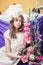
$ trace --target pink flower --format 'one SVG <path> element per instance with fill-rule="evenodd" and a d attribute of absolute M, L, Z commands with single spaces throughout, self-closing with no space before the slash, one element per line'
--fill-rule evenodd
<path fill-rule="evenodd" d="M 30 23 L 26 23 L 28 22 L 24 23 L 24 26 L 30 26 Z"/>
<path fill-rule="evenodd" d="M 26 31 L 25 30 L 24 34 L 30 35 L 30 32 Z"/>
<path fill-rule="evenodd" d="M 39 34 L 38 37 L 38 38 L 41 42 L 41 36 L 43 35 Z"/>
<path fill-rule="evenodd" d="M 28 32 L 23 33 L 26 35 L 24 36 L 28 36 Z"/>
<path fill-rule="evenodd" d="M 29 29 L 30 23 L 24 23 L 24 30 L 23 30 L 25 38 L 26 44 L 28 41 L 29 43 L 31 39 L 30 34 L 30 27 Z"/>
<path fill-rule="evenodd" d="M 25 55 L 21 57 L 21 61 L 24 63 L 28 62 L 28 57 L 29 56 Z"/>
<path fill-rule="evenodd" d="M 27 48 L 28 53 L 33 53 L 34 52 L 34 48 L 35 47 L 31 46 Z"/>
<path fill-rule="evenodd" d="M 28 58 L 29 58 L 31 54 L 27 52 L 27 54 Z"/>
<path fill-rule="evenodd" d="M 24 30 L 28 30 L 30 28 L 28 27 L 24 27 Z"/>

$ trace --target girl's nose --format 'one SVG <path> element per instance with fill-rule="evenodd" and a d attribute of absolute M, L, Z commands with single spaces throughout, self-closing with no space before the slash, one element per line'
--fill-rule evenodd
<path fill-rule="evenodd" d="M 19 21 L 18 22 L 19 24 Z"/>

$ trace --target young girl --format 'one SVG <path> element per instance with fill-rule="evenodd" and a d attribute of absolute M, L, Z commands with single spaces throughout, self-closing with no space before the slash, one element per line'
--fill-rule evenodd
<path fill-rule="evenodd" d="M 0 63 L 3 63 L 3 65 L 28 65 L 28 62 L 25 62 L 25 60 L 23 59 L 23 63 L 21 58 L 23 57 L 21 55 L 19 55 L 19 53 L 21 50 L 25 48 L 25 44 L 24 43 L 26 42 L 24 40 L 25 39 L 25 36 L 23 30 L 24 29 L 24 19 L 22 14 L 23 12 L 21 5 L 14 5 L 15 8 L 16 9 L 12 10 L 13 12 L 11 12 L 12 13 L 14 12 L 13 16 L 14 15 L 11 21 L 10 21 L 10 26 L 9 26 L 9 29 L 4 33 L 4 38 L 5 38 L 5 46 L 0 49 Z M 21 60 L 20 60 L 21 59 Z"/>
<path fill-rule="evenodd" d="M 20 60 L 21 56 L 17 54 L 19 53 L 19 51 L 23 49 L 25 46 L 23 43 L 24 43 L 24 33 L 22 32 L 24 27 L 23 22 L 24 22 L 23 17 L 24 16 L 20 15 L 16 18 L 12 18 L 11 22 L 10 20 L 10 25 L 9 30 L 8 30 L 4 33 L 5 41 L 5 46 L 0 49 L 0 63 L 2 63 L 6 65 L 15 65 L 19 64 L 18 65 L 20 64 L 23 65 L 24 64 L 28 65 L 28 63 L 22 63 Z M 18 61 L 20 63 L 18 64 Z"/>

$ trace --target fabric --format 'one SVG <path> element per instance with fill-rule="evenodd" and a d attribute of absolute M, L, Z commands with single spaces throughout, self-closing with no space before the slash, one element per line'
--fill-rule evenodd
<path fill-rule="evenodd" d="M 18 54 L 20 50 L 21 50 L 26 46 L 23 45 L 24 33 L 20 33 L 20 32 L 16 34 L 17 38 L 18 39 L 11 39 L 9 36 L 9 32 L 11 31 L 7 30 L 4 34 L 4 37 L 8 38 L 11 42 L 11 49 L 13 54 L 16 55 Z M 6 65 L 17 65 L 20 60 L 21 59 L 17 59 L 15 58 L 14 60 L 10 60 L 12 59 L 8 57 L 7 56 L 5 49 L 5 46 L 3 46 L 0 50 L 0 63 L 4 63 Z"/>
<path fill-rule="evenodd" d="M 9 26 L 9 22 L 8 22 L 4 20 L 1 20 L 0 18 L 0 48 L 4 46 L 5 45 L 4 36 L 3 35 L 6 30 L 8 30 Z"/>
<path fill-rule="evenodd" d="M 28 65 L 28 62 L 24 63 L 22 63 L 21 59 L 17 65 Z"/>

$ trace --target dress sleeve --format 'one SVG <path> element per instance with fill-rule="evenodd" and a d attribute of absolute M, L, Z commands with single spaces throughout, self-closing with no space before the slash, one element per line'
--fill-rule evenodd
<path fill-rule="evenodd" d="M 10 39 L 9 32 L 11 31 L 7 30 L 4 34 L 4 37 Z"/>

